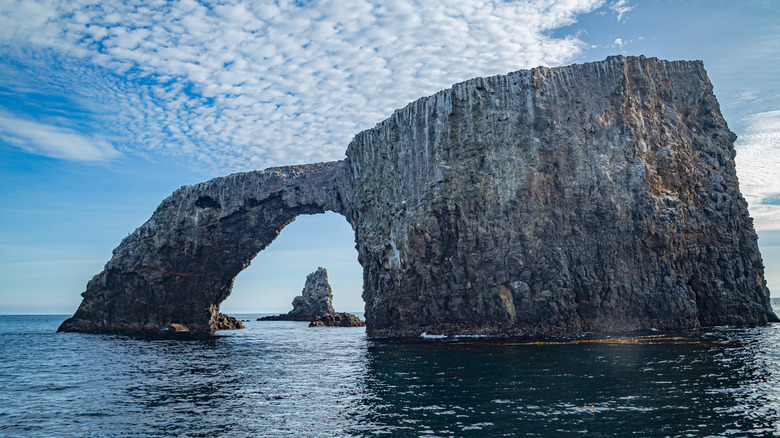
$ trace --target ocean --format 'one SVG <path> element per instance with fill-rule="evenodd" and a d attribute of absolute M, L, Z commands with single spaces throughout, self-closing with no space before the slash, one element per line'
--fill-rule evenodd
<path fill-rule="evenodd" d="M 256 315 L 234 315 L 249 321 L 245 330 L 218 332 L 217 336 L 180 339 L 54 332 L 66 316 L 0 316 L 0 437 L 356 437 L 373 436 L 414 437 L 625 436 L 735 437 L 780 436 L 780 324 L 750 329 L 715 328 L 707 331 L 550 342 L 504 341 L 464 338 L 433 342 L 403 343 L 368 340 L 364 328 L 308 328 L 306 322 L 255 322 Z"/>

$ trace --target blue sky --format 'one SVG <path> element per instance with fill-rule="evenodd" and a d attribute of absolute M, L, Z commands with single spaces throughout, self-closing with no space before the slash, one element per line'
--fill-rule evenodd
<path fill-rule="evenodd" d="M 549 1 L 372 1 L 362 0 L 274 2 L 240 1 L 0 0 L 0 313 L 73 313 L 88 280 L 100 271 L 121 239 L 148 218 L 159 202 L 177 188 L 231 172 L 341 159 L 352 135 L 373 126 L 410 101 L 467 79 L 542 65 L 553 66 L 600 60 L 612 54 L 703 60 L 728 123 L 738 135 L 738 176 L 756 225 L 772 294 L 780 297 L 780 171 L 780 5 L 775 1 L 573 0 Z M 329 270 L 337 310 L 361 310 L 361 274 L 350 226 L 336 214 L 300 217 L 238 277 L 233 294 L 222 306 L 225 312 L 286 311 L 309 273 L 321 265 Z"/>

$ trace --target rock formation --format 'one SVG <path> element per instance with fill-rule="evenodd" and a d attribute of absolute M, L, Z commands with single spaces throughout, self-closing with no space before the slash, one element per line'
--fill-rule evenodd
<path fill-rule="evenodd" d="M 183 186 L 162 202 L 148 221 L 124 239 L 116 249 L 103 271 L 89 282 L 82 302 L 74 317 L 65 321 L 59 330 L 95 332 L 153 332 L 172 323 L 180 324 L 195 332 L 209 332 L 217 329 L 220 303 L 229 295 L 235 276 L 299 214 L 321 213 L 327 210 L 343 211 L 343 203 L 340 193 L 350 192 L 338 185 L 345 183 L 339 176 L 345 174 L 343 161 L 272 169 L 256 172 L 241 173 L 218 178 L 193 186 Z"/>
<path fill-rule="evenodd" d="M 79 310 L 59 328 L 72 331 L 149 331 L 177 323 L 195 331 L 214 331 L 220 303 L 229 295 L 234 277 L 297 215 L 336 211 L 353 225 L 363 275 L 367 333 L 376 337 L 418 336 L 422 333 L 551 336 L 645 329 L 674 330 L 716 325 L 756 325 L 778 320 L 770 306 L 757 239 L 734 171 L 734 136 L 723 119 L 702 63 L 619 56 L 600 62 L 557 68 L 539 68 L 467 81 L 412 103 L 352 140 L 343 161 L 236 174 L 177 190 L 158 207 L 151 219 L 122 241 L 102 273 L 90 280 Z"/>
<path fill-rule="evenodd" d="M 355 315 L 348 313 L 341 312 L 337 313 L 325 315 L 315 317 L 310 323 L 309 327 L 362 327 L 366 325 L 365 322 Z"/>
<path fill-rule="evenodd" d="M 285 314 L 257 318 L 258 321 L 311 321 L 310 327 L 332 326 L 337 327 L 363 327 L 366 323 L 356 316 L 348 313 L 336 313 L 332 305 L 332 291 L 328 281 L 327 270 L 319 266 L 316 271 L 308 275 L 301 295 L 294 298 L 292 304 L 294 309 Z"/>
<path fill-rule="evenodd" d="M 235 318 L 231 316 L 220 313 L 218 313 L 212 325 L 214 330 L 225 330 L 242 329 L 246 327 L 239 321 Z"/>
<path fill-rule="evenodd" d="M 308 275 L 301 295 L 295 297 L 292 303 L 293 309 L 286 314 L 258 318 L 258 320 L 291 321 L 311 321 L 320 316 L 333 315 L 335 311 L 332 305 L 332 291 L 328 281 L 327 270 L 319 266 L 316 271 Z"/>

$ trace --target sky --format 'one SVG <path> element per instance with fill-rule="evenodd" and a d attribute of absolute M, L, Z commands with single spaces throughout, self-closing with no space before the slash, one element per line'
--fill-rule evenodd
<path fill-rule="evenodd" d="M 737 135 L 737 175 L 756 227 L 772 296 L 780 296 L 780 81 L 780 3 L 775 1 L 577 0 L 458 1 L 420 0 L 226 1 L 0 0 L 0 314 L 72 314 L 89 279 L 100 272 L 123 237 L 147 220 L 159 202 L 178 187 L 234 172 L 341 159 L 352 136 L 378 123 L 409 102 L 468 79 L 536 67 L 598 61 L 615 54 L 703 60 L 726 120 Z M 306 275 L 321 266 L 328 269 L 336 311 L 362 311 L 362 277 L 351 228 L 341 216 L 330 214 L 299 217 L 237 277 L 233 293 L 221 306 L 226 313 L 285 312 L 303 287 Z"/>

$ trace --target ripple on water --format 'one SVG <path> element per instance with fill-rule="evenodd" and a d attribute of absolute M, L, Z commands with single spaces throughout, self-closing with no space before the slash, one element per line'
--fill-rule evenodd
<path fill-rule="evenodd" d="M 399 436 L 548 436 L 552 433 L 612 436 L 776 436 L 780 423 L 780 325 L 751 329 L 724 329 L 701 333 L 616 338 L 597 342 L 498 343 L 471 341 L 406 345 L 368 341 L 364 328 L 310 330 L 303 322 L 249 322 L 246 330 L 222 332 L 216 337 L 185 340 L 53 332 L 64 317 L 0 317 L 0 329 L 0 436 L 364 436 L 384 433 Z"/>

